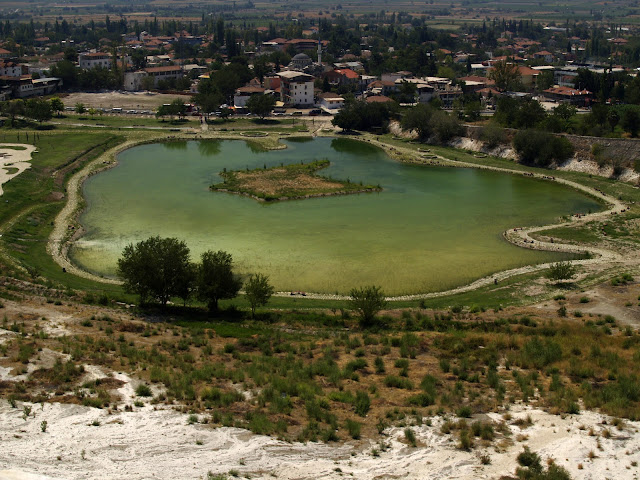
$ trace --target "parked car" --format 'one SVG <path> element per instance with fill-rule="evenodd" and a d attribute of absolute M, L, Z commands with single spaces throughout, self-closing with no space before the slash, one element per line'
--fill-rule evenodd
<path fill-rule="evenodd" d="M 320 109 L 313 109 L 309 111 L 308 115 L 311 116 L 317 116 L 322 114 L 322 110 Z"/>

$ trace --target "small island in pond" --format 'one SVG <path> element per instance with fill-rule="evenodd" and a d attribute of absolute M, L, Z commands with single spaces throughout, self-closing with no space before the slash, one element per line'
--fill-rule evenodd
<path fill-rule="evenodd" d="M 317 171 L 330 165 L 329 160 L 316 160 L 309 163 L 293 164 L 267 168 L 227 171 L 219 172 L 224 182 L 211 185 L 210 190 L 245 195 L 260 201 L 271 202 L 285 200 L 382 191 L 382 187 L 357 183 L 353 183 L 349 180 L 341 181 L 317 175 Z"/>

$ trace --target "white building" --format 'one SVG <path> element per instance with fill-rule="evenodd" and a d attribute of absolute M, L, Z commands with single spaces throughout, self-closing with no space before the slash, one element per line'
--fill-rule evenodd
<path fill-rule="evenodd" d="M 314 104 L 314 76 L 294 71 L 284 71 L 277 74 L 281 79 L 281 100 L 285 105 L 310 106 Z"/>
<path fill-rule="evenodd" d="M 88 53 L 81 53 L 79 56 L 79 64 L 80 68 L 86 70 L 95 68 L 100 67 L 110 69 L 112 64 L 111 56 L 109 54 L 101 52 L 90 52 Z"/>
<path fill-rule="evenodd" d="M 23 70 L 22 65 L 16 63 L 16 62 L 5 60 L 0 60 L 0 76 L 17 77 L 21 77 L 23 74 Z"/>
<path fill-rule="evenodd" d="M 234 95 L 234 106 L 240 108 L 245 107 L 249 98 L 253 95 L 262 95 L 265 93 L 265 89 L 261 87 L 253 86 L 246 86 L 237 89 Z"/>
<path fill-rule="evenodd" d="M 330 92 L 326 92 L 318 95 L 318 106 L 326 110 L 334 111 L 338 110 L 344 106 L 344 98 L 339 95 L 335 93 Z"/>
<path fill-rule="evenodd" d="M 152 87 L 156 88 L 161 80 L 178 79 L 182 78 L 184 76 L 184 72 L 181 66 L 164 66 L 162 67 L 152 67 L 133 72 L 126 72 L 124 76 L 124 87 L 126 91 L 140 91 L 143 87 L 143 79 L 146 77 L 153 77 L 153 82 Z"/>

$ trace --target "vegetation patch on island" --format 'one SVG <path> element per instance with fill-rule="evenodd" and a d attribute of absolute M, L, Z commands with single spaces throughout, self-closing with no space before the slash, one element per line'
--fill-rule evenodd
<path fill-rule="evenodd" d="M 330 165 L 330 160 L 315 160 L 309 163 L 292 164 L 275 167 L 249 170 L 250 169 L 219 172 L 224 182 L 211 185 L 210 190 L 234 193 L 249 196 L 257 200 L 266 202 L 326 196 L 382 191 L 381 185 L 365 185 L 361 183 L 354 183 L 349 180 L 343 181 L 317 175 L 316 172 Z"/>

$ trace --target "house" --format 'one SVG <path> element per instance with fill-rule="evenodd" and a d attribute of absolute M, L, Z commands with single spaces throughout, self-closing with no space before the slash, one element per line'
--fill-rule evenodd
<path fill-rule="evenodd" d="M 6 60 L 0 60 L 0 76 L 20 77 L 24 74 L 26 74 L 29 72 L 23 72 L 23 67 L 15 62 Z"/>
<path fill-rule="evenodd" d="M 570 104 L 582 107 L 589 105 L 590 104 L 593 93 L 587 90 L 580 90 L 564 86 L 555 86 L 543 91 L 545 97 L 551 100 L 563 103 L 570 103 Z"/>
<path fill-rule="evenodd" d="M 544 60 L 547 63 L 552 63 L 554 60 L 554 54 L 548 51 L 544 50 L 543 51 L 537 52 L 533 54 L 534 58 L 539 60 L 540 59 Z"/>
<path fill-rule="evenodd" d="M 399 71 L 401 72 L 389 73 L 383 73 L 380 80 L 390 82 L 394 82 L 399 79 L 405 79 L 413 77 L 413 73 L 406 71 Z"/>
<path fill-rule="evenodd" d="M 79 65 L 81 69 L 86 70 L 92 69 L 98 67 L 109 69 L 111 68 L 112 62 L 111 55 L 107 54 L 109 53 L 98 52 L 79 53 Z"/>
<path fill-rule="evenodd" d="M 13 57 L 13 54 L 9 51 L 3 48 L 0 48 L 0 58 L 4 59 Z"/>
<path fill-rule="evenodd" d="M 8 76 L 0 77 L 0 81 L 6 84 L 11 90 L 11 95 L 15 98 L 24 98 L 36 96 L 48 95 L 57 91 L 62 85 L 62 79 L 53 77 L 37 79 L 33 79 L 27 75 L 28 76 L 16 77 L 12 77 Z"/>
<path fill-rule="evenodd" d="M 495 81 L 486 77 L 478 76 L 474 75 L 470 75 L 465 77 L 460 77 L 458 80 L 465 83 L 463 89 L 466 92 L 476 92 L 485 88 L 491 86 L 495 85 Z"/>
<path fill-rule="evenodd" d="M 419 103 L 428 103 L 434 96 L 436 88 L 428 83 L 425 79 L 407 78 L 409 79 L 399 79 L 394 82 L 395 88 L 394 93 L 402 92 L 404 82 L 405 83 L 410 83 L 415 85 L 415 94 L 416 98 Z M 385 90 L 383 87 L 382 92 L 384 96 Z"/>
<path fill-rule="evenodd" d="M 369 103 L 385 103 L 394 102 L 394 100 L 386 96 L 382 95 L 373 95 L 375 96 L 370 96 L 366 98 L 366 102 Z"/>
<path fill-rule="evenodd" d="M 126 91 L 137 91 L 142 89 L 143 85 L 143 79 L 146 77 L 152 77 L 153 81 L 153 88 L 157 87 L 159 82 L 163 80 L 178 79 L 182 78 L 184 75 L 184 71 L 181 66 L 164 66 L 160 67 L 151 67 L 141 70 L 133 72 L 126 72 L 124 76 L 124 87 Z"/>
<path fill-rule="evenodd" d="M 385 96 L 393 94 L 398 93 L 399 89 L 399 85 L 394 81 L 376 80 L 369 83 L 367 88 L 370 93 L 374 95 L 381 95 Z"/>
<path fill-rule="evenodd" d="M 265 89 L 261 87 L 255 86 L 245 86 L 237 89 L 234 95 L 234 106 L 238 108 L 245 107 L 250 97 L 254 95 L 262 95 L 265 93 Z"/>
<path fill-rule="evenodd" d="M 326 92 L 318 95 L 318 100 L 317 105 L 324 110 L 333 112 L 340 109 L 344 106 L 344 98 L 337 94 L 330 92 Z"/>
<path fill-rule="evenodd" d="M 305 73 L 294 71 L 284 71 L 277 74 L 281 80 L 280 94 L 281 100 L 284 104 L 289 105 L 309 106 L 314 104 L 314 77 Z"/>
<path fill-rule="evenodd" d="M 334 71 L 341 75 L 345 79 L 343 83 L 349 84 L 353 84 L 358 82 L 360 77 L 360 75 L 354 71 L 348 68 L 345 68 L 341 69 L 337 69 Z"/>

